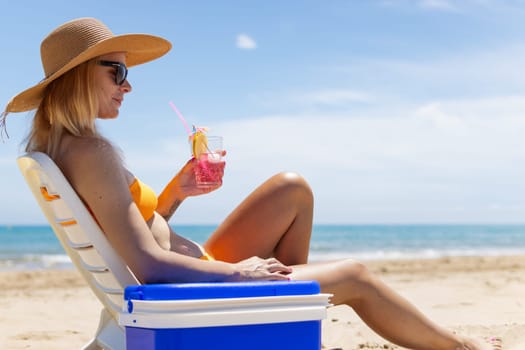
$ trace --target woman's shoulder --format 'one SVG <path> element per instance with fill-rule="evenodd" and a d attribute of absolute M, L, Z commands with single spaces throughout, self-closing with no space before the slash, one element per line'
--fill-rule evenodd
<path fill-rule="evenodd" d="M 68 137 L 63 140 L 62 149 L 59 158 L 57 162 L 62 169 L 67 173 L 71 174 L 76 173 L 104 171 L 108 169 L 119 170 L 122 166 L 122 160 L 119 153 L 109 141 L 103 138 L 97 137 Z"/>
<path fill-rule="evenodd" d="M 98 159 L 102 160 L 108 158 L 113 158 L 115 157 L 120 158 L 116 149 L 107 139 L 99 137 L 76 137 L 71 136 L 64 138 L 61 150 L 61 158 L 72 160 L 82 159 L 86 160 L 93 159 Z"/>
<path fill-rule="evenodd" d="M 62 142 L 62 150 L 66 152 L 63 153 L 76 152 L 105 152 L 113 150 L 113 145 L 106 139 L 101 137 L 89 136 L 80 136 L 82 137 L 67 135 L 69 136 L 65 136 Z"/>

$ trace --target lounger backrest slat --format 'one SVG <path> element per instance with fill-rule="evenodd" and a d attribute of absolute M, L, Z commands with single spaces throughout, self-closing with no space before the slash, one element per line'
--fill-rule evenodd
<path fill-rule="evenodd" d="M 38 152 L 32 152 L 18 158 L 18 164 L 23 175 L 38 203 L 61 244 L 75 266 L 80 271 L 90 287 L 104 305 L 115 317 L 122 308 L 123 300 L 123 290 L 127 285 L 140 284 L 118 255 L 113 250 L 99 226 L 55 163 L 45 154 Z"/>

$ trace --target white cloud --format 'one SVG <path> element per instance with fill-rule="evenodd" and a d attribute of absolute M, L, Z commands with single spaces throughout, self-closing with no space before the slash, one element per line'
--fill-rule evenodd
<path fill-rule="evenodd" d="M 342 89 L 328 89 L 326 90 L 317 91 L 302 95 L 300 98 L 307 103 L 315 103 L 331 105 L 335 105 L 348 103 L 361 102 L 369 102 L 374 99 L 368 94 L 364 92 L 354 90 Z"/>
<path fill-rule="evenodd" d="M 212 222 L 221 220 L 231 210 L 257 185 L 276 172 L 286 170 L 299 172 L 310 182 L 316 195 L 316 222 L 437 222 L 441 221 L 472 222 L 522 221 L 525 209 L 522 180 L 525 175 L 525 149 L 522 136 L 525 130 L 525 96 L 510 96 L 485 99 L 438 101 L 418 106 L 398 109 L 395 113 L 386 104 L 380 114 L 358 116 L 345 114 L 275 115 L 214 124 L 214 132 L 223 135 L 228 153 L 224 187 L 210 198 L 190 200 L 178 214 L 185 220 L 198 222 L 201 218 L 195 213 L 210 212 L 207 218 Z M 149 154 L 147 162 L 159 163 L 153 167 L 158 172 L 169 158 L 172 164 L 182 164 L 187 154 L 181 160 L 176 158 L 184 144 L 167 145 L 166 151 L 156 153 L 157 161 Z"/>
<path fill-rule="evenodd" d="M 250 50 L 257 48 L 257 44 L 253 38 L 245 34 L 239 34 L 236 39 L 236 46 L 241 49 Z"/>
<path fill-rule="evenodd" d="M 525 71 L 525 62 L 522 58 L 525 54 L 525 45 L 521 43 L 512 43 L 501 47 L 481 48 L 442 54 L 435 54 L 426 58 L 417 60 L 381 59 L 356 59 L 342 65 L 333 65 L 322 67 L 322 74 L 332 74 L 340 79 L 351 77 L 353 86 L 370 86 L 370 76 L 372 71 L 375 80 L 374 95 L 379 95 L 379 91 L 390 94 L 401 91 L 400 95 L 415 96 L 421 95 L 423 86 L 425 90 L 425 95 L 439 94 L 463 96 L 465 93 L 489 96 L 493 94 L 509 94 L 524 91 Z"/>
<path fill-rule="evenodd" d="M 381 5 L 389 7 L 409 7 L 416 6 L 425 10 L 450 11 L 457 11 L 460 9 L 457 7 L 458 3 L 450 0 L 384 0 L 380 2 Z M 461 5 L 465 5 L 464 1 Z"/>
<path fill-rule="evenodd" d="M 446 0 L 422 0 L 420 1 L 419 2 L 419 6 L 423 8 L 432 10 L 449 11 L 457 11 L 458 9 L 453 3 L 452 1 Z"/>
<path fill-rule="evenodd" d="M 415 6 L 428 11 L 443 11 L 467 13 L 471 13 L 472 10 L 481 9 L 488 9 L 492 11 L 511 11 L 522 10 L 523 6 L 518 3 L 508 1 L 492 0 L 465 0 L 461 1 L 445 0 L 383 0 L 379 4 L 389 7 L 411 7 Z"/>

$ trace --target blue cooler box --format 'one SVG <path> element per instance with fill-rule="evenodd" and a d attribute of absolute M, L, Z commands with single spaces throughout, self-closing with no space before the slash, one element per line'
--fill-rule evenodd
<path fill-rule="evenodd" d="M 233 350 L 237 349 L 292 350 L 319 350 L 321 346 L 321 320 L 326 317 L 326 308 L 329 304 L 329 294 L 320 294 L 319 284 L 314 281 L 274 281 L 268 282 L 167 284 L 157 284 L 126 287 L 124 296 L 127 302 L 119 318 L 119 324 L 125 326 L 127 350 L 162 349 L 192 350 L 196 349 Z"/>

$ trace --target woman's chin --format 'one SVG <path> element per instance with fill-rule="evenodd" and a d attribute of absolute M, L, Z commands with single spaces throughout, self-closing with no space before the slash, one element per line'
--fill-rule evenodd
<path fill-rule="evenodd" d="M 119 112 L 117 109 L 115 112 L 111 113 L 107 113 L 99 114 L 98 118 L 101 119 L 114 119 L 118 117 L 119 116 Z"/>

